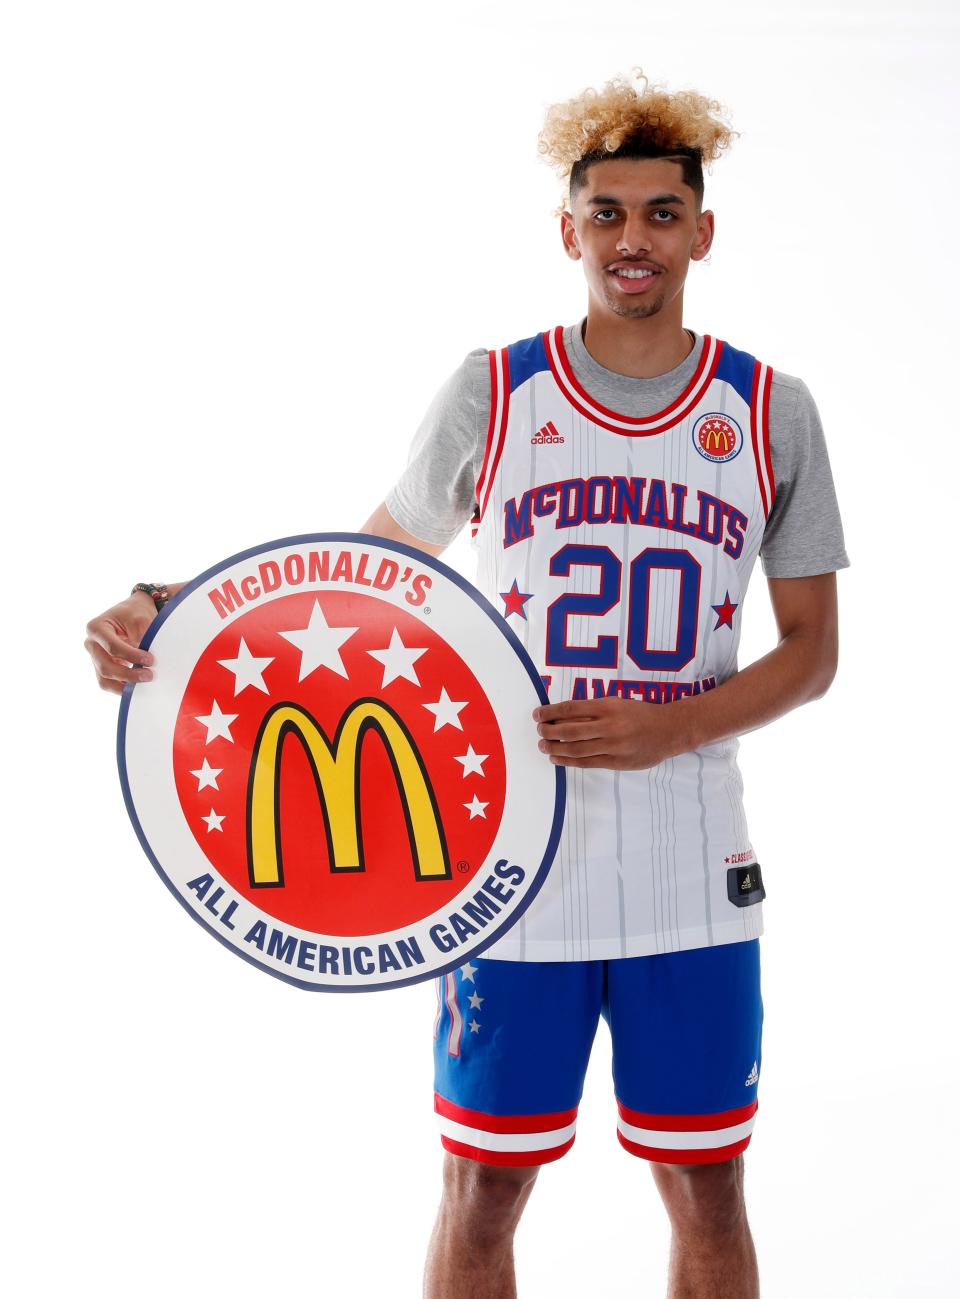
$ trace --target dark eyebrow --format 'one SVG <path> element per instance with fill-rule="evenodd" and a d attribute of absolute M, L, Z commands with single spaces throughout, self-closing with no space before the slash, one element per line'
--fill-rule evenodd
<path fill-rule="evenodd" d="M 684 200 L 676 194 L 662 194 L 646 201 L 646 206 L 660 206 L 669 204 L 686 205 Z M 622 206 L 622 200 L 613 196 L 599 195 L 588 200 L 588 204 L 602 207 L 609 206 Z"/>

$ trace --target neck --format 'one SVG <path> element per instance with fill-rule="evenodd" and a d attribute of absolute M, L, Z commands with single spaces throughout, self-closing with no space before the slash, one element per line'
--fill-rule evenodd
<path fill-rule="evenodd" d="M 675 300 L 677 312 L 668 311 L 642 318 L 621 317 L 598 305 L 590 298 L 584 330 L 584 343 L 592 357 L 605 368 L 630 377 L 649 378 L 665 373 L 680 364 L 691 352 L 693 345 L 692 335 L 683 328 L 680 310 L 681 300 Z"/>

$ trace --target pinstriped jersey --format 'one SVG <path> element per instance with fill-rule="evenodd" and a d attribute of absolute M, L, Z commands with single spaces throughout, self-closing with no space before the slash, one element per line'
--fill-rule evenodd
<path fill-rule="evenodd" d="M 576 379 L 559 327 L 489 353 L 492 394 L 490 418 L 471 531 L 478 559 L 477 584 L 515 630 L 541 673 L 550 701 L 618 695 L 642 705 L 664 706 L 715 688 L 736 672 L 742 602 L 774 498 L 768 427 L 771 368 L 720 340 L 705 336 L 700 362 L 683 392 L 663 410 L 644 418 L 629 417 L 599 404 Z M 484 955 L 515 960 L 585 960 L 635 956 L 753 939 L 762 933 L 762 888 L 744 814 L 735 738 L 668 759 L 647 771 L 567 767 L 567 805 L 559 848 L 545 885 L 523 917 Z"/>

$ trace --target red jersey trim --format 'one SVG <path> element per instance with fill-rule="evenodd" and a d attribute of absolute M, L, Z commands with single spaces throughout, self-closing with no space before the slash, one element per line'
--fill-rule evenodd
<path fill-rule="evenodd" d="M 772 464 L 772 459 L 770 447 L 770 435 L 769 412 L 772 382 L 772 369 L 767 366 L 761 401 L 761 420 L 762 442 L 767 478 L 770 506 L 772 510 L 776 494 L 776 487 Z"/>
<path fill-rule="evenodd" d="M 563 343 L 563 326 L 558 326 L 543 334 L 546 353 L 554 378 L 565 397 L 579 412 L 599 425 L 621 435 L 646 436 L 662 432 L 680 422 L 702 398 L 715 374 L 724 343 L 705 334 L 703 338 L 703 348 L 698 366 L 685 389 L 669 406 L 649 417 L 628 417 L 599 404 L 580 384 L 574 373 Z"/>
<path fill-rule="evenodd" d="M 769 407 L 772 376 L 771 367 L 755 360 L 750 400 L 750 420 L 751 442 L 764 514 L 767 518 L 773 505 L 775 489 L 769 442 Z"/>
<path fill-rule="evenodd" d="M 484 458 L 476 490 L 478 513 L 472 525 L 474 534 L 484 516 L 502 453 L 508 419 L 510 387 L 508 348 L 489 350 L 491 384 L 491 402 Z"/>

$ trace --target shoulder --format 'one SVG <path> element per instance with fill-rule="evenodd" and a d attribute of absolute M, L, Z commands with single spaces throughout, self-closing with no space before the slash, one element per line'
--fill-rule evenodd
<path fill-rule="evenodd" d="M 828 460 L 823 428 L 816 402 L 806 382 L 799 376 L 771 367 L 770 399 L 767 423 L 771 458 L 778 490 L 782 490 L 787 484 L 812 468 L 818 469 Z"/>
<path fill-rule="evenodd" d="M 548 339 L 563 331 L 561 325 L 517 340 L 487 352 L 489 374 L 488 391 L 495 385 L 510 394 L 538 373 L 550 370 L 552 364 L 548 350 L 556 344 L 548 344 Z"/>
<path fill-rule="evenodd" d="M 761 374 L 765 371 L 769 373 L 770 405 L 782 412 L 791 411 L 801 404 L 812 404 L 812 398 L 806 384 L 801 378 L 778 368 L 763 357 L 759 357 L 751 351 L 736 348 L 726 340 L 722 340 L 722 349 L 718 364 L 720 375 L 742 388 L 752 387 L 755 374 L 758 370 Z"/>
<path fill-rule="evenodd" d="M 515 353 L 520 354 L 544 349 L 547 335 L 553 335 L 562 326 L 555 326 L 544 330 L 540 330 L 528 336 L 519 338 L 490 350 L 494 351 Z"/>
<path fill-rule="evenodd" d="M 794 414 L 801 409 L 808 410 L 816 407 L 809 388 L 802 378 L 771 367 L 771 410 L 777 409 L 783 414 Z"/>
<path fill-rule="evenodd" d="M 468 411 L 473 416 L 490 406 L 491 390 L 489 356 L 488 348 L 476 348 L 467 353 L 457 367 L 452 371 L 435 395 L 431 410 L 435 418 L 442 423 L 464 417 Z"/>
<path fill-rule="evenodd" d="M 802 378 L 779 368 L 765 359 L 750 352 L 741 350 L 724 341 L 720 362 L 723 377 L 729 377 L 741 390 L 749 402 L 748 390 L 752 392 L 755 378 L 766 385 L 769 375 L 769 432 L 772 455 L 783 454 L 794 443 L 808 440 L 811 427 L 820 423 L 815 402 L 809 388 Z"/>
<path fill-rule="evenodd" d="M 546 330 L 496 347 L 472 349 L 465 357 L 458 372 L 464 385 L 469 385 L 479 406 L 489 408 L 494 385 L 499 389 L 513 390 L 538 371 L 550 369 L 546 339 L 552 330 Z"/>
<path fill-rule="evenodd" d="M 812 459 L 819 460 L 825 455 L 823 431 L 817 406 L 808 386 L 801 377 L 781 369 L 752 353 L 738 350 L 724 340 L 720 363 L 723 377 L 734 383 L 748 402 L 756 380 L 769 388 L 766 421 L 773 474 L 778 493 L 798 476 L 803 466 Z"/>
<path fill-rule="evenodd" d="M 478 379 L 489 373 L 489 349 L 480 347 L 473 349 L 466 354 L 460 364 L 451 376 L 451 381 L 456 381 L 463 385 L 474 385 Z"/>

